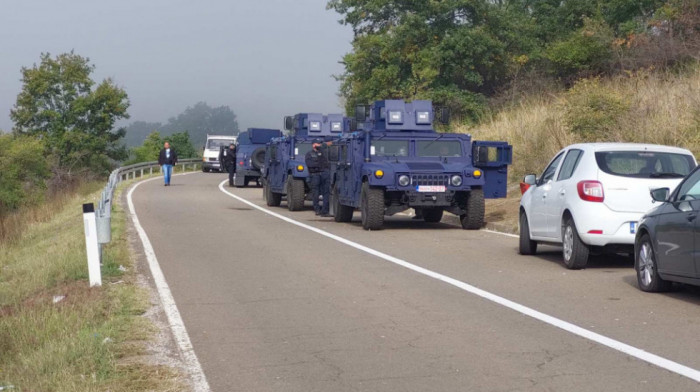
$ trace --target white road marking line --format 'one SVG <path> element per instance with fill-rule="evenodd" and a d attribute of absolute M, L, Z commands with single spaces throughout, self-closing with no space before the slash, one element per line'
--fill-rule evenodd
<path fill-rule="evenodd" d="M 519 235 L 512 234 L 498 231 L 489 229 L 481 229 L 480 231 L 496 234 L 497 234 L 514 238 L 519 238 Z"/>
<path fill-rule="evenodd" d="M 194 350 L 183 321 L 156 257 L 155 252 L 146 233 L 138 220 L 132 199 L 132 195 L 138 186 L 147 182 L 162 179 L 161 177 L 156 177 L 136 183 L 129 191 L 127 195 L 127 199 L 129 210 L 132 220 L 142 242 L 145 254 L 163 307 L 183 360 L 185 367 L 193 382 L 194 392 L 210 392 L 210 388 Z M 185 173 L 176 175 L 181 176 L 194 173 Z"/>
<path fill-rule="evenodd" d="M 621 352 L 651 364 L 696 381 L 700 383 L 700 371 L 605 336 L 580 327 L 568 322 L 546 314 L 458 280 L 410 263 L 406 261 L 373 249 L 312 226 L 297 221 L 259 206 L 224 189 L 223 185 L 228 180 L 219 183 L 219 190 L 235 199 L 274 217 L 324 236 L 418 273 L 443 282 L 503 306 L 520 313 L 589 340 Z"/>

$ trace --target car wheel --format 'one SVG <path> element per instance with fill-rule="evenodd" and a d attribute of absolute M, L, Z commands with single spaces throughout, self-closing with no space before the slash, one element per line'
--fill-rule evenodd
<path fill-rule="evenodd" d="M 337 222 L 351 222 L 355 208 L 341 204 L 339 200 L 339 193 L 336 185 L 335 187 L 334 185 L 332 198 L 334 213 L 334 220 Z"/>
<path fill-rule="evenodd" d="M 361 207 L 362 225 L 365 230 L 378 230 L 382 228 L 384 220 L 384 193 L 382 189 L 375 188 L 371 188 L 368 182 L 364 182 L 362 186 L 361 195 Z"/>
<path fill-rule="evenodd" d="M 304 209 L 304 181 L 301 179 L 296 179 L 290 176 L 289 175 L 287 182 L 287 205 L 289 211 L 298 211 Z"/>
<path fill-rule="evenodd" d="M 433 223 L 440 222 L 443 216 L 443 212 L 445 212 L 440 208 L 424 208 L 422 211 L 423 221 Z"/>
<path fill-rule="evenodd" d="M 465 208 L 466 213 L 460 216 L 460 221 L 463 229 L 474 230 L 480 229 L 484 224 L 485 205 L 483 189 L 473 189 L 468 192 Z"/>
<path fill-rule="evenodd" d="M 204 168 L 203 166 L 202 170 L 203 172 L 208 173 L 210 172 L 210 168 Z"/>
<path fill-rule="evenodd" d="M 662 279 L 659 275 L 656 260 L 656 256 L 651 243 L 649 235 L 645 234 L 640 239 L 636 247 L 635 268 L 637 275 L 638 286 L 642 291 L 649 292 L 657 292 L 668 291 L 671 287 L 671 283 Z"/>
<path fill-rule="evenodd" d="M 536 254 L 537 249 L 537 245 L 538 245 L 536 241 L 531 240 L 530 235 L 529 223 L 525 212 L 520 214 L 519 245 L 519 253 L 522 255 L 532 255 Z"/>
<path fill-rule="evenodd" d="M 569 269 L 581 269 L 586 267 L 589 256 L 589 247 L 580 240 L 573 218 L 568 217 L 562 229 L 562 250 L 565 266 Z"/>

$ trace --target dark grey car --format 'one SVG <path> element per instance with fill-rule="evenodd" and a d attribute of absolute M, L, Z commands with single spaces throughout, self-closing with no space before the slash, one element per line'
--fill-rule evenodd
<path fill-rule="evenodd" d="M 700 286 L 700 218 L 700 165 L 688 175 L 669 196 L 669 188 L 651 190 L 651 197 L 660 204 L 645 215 L 640 223 L 635 243 L 635 266 L 639 288 L 644 291 L 653 292 L 663 291 L 669 289 L 672 281 Z"/>

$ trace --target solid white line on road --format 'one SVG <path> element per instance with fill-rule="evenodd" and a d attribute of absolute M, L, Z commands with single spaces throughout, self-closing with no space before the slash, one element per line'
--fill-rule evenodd
<path fill-rule="evenodd" d="M 130 190 L 127 195 L 127 201 L 132 220 L 142 242 L 145 254 L 163 307 L 183 360 L 184 365 L 192 380 L 194 392 L 209 392 L 210 388 L 196 355 L 183 321 L 171 292 L 160 267 L 154 250 L 146 233 L 138 220 L 132 199 L 132 195 L 138 186 L 146 182 L 159 179 L 162 177 L 156 177 L 136 183 Z M 193 173 L 184 173 L 176 176 L 182 176 Z"/>
<path fill-rule="evenodd" d="M 218 185 L 221 191 L 239 201 L 270 215 L 292 224 L 298 226 L 380 258 L 418 273 L 438 280 L 493 302 L 530 317 L 584 338 L 621 352 L 651 364 L 696 381 L 700 383 L 700 371 L 605 336 L 591 331 L 494 294 L 478 288 L 469 284 L 416 265 L 320 229 L 300 222 L 257 205 L 226 190 L 223 186 L 227 181 L 223 181 Z"/>

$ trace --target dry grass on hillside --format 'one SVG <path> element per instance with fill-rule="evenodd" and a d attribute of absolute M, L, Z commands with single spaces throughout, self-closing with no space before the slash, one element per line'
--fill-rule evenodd
<path fill-rule="evenodd" d="M 513 144 L 513 164 L 509 169 L 509 199 L 519 199 L 519 192 L 514 187 L 526 173 L 540 173 L 556 152 L 569 144 L 588 141 L 633 142 L 663 144 L 687 148 L 700 158 L 700 66 L 695 66 L 678 73 L 668 73 L 644 71 L 610 80 L 591 79 L 582 81 L 565 93 L 547 96 L 543 95 L 523 100 L 517 106 L 499 112 L 475 127 L 458 127 L 458 131 L 472 133 L 474 140 L 505 140 Z M 487 208 L 492 222 L 501 220 L 509 227 L 517 227 L 517 202 L 512 201 L 495 203 L 490 203 Z"/>

